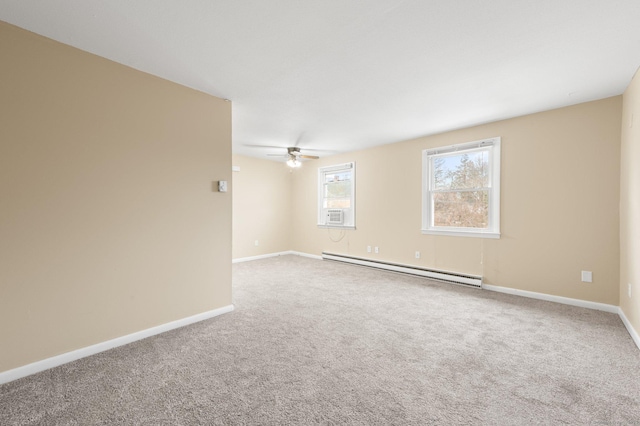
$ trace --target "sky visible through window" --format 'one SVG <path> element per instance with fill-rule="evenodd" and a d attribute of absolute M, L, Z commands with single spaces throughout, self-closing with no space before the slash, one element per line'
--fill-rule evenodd
<path fill-rule="evenodd" d="M 486 187 L 488 183 L 488 151 L 477 151 L 479 152 L 464 153 L 433 158 L 433 175 L 434 181 L 433 190 L 476 188 Z"/>

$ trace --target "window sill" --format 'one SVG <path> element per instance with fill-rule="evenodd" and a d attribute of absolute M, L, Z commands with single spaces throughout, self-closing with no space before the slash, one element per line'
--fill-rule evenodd
<path fill-rule="evenodd" d="M 442 230 L 427 230 L 423 229 L 421 234 L 436 235 L 451 236 L 468 237 L 479 238 L 500 239 L 500 232 L 491 232 L 469 231 L 464 231 Z"/>
<path fill-rule="evenodd" d="M 343 229 L 354 230 L 356 229 L 355 225 L 333 225 L 317 224 L 318 228 L 339 229 Z"/>

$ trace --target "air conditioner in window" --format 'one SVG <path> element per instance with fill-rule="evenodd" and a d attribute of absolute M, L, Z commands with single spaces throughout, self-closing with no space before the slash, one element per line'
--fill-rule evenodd
<path fill-rule="evenodd" d="M 342 209 L 328 209 L 327 211 L 326 218 L 326 222 L 324 222 L 328 225 L 340 225 L 344 223 L 344 213 Z"/>

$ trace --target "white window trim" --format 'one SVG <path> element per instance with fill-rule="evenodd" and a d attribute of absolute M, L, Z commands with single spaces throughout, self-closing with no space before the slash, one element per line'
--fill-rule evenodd
<path fill-rule="evenodd" d="M 318 168 L 318 184 L 317 227 L 322 228 L 351 229 L 356 229 L 355 225 L 356 213 L 356 173 L 355 162 L 350 162 L 337 165 Z M 352 173 L 351 184 L 352 188 L 351 195 L 351 206 L 349 214 L 349 221 L 345 220 L 345 223 L 341 225 L 325 223 L 325 216 L 323 213 L 323 194 L 324 174 L 333 171 L 346 170 L 351 169 Z"/>
<path fill-rule="evenodd" d="M 325 229 L 347 229 L 354 230 L 356 229 L 355 225 L 333 225 L 317 224 L 318 228 Z"/>
<path fill-rule="evenodd" d="M 422 187 L 423 191 L 422 210 L 422 234 L 456 236 L 500 239 L 500 177 L 501 137 L 496 137 L 472 142 L 437 148 L 423 150 Z M 442 156 L 461 151 L 471 151 L 485 148 L 491 146 L 490 154 L 491 160 L 489 198 L 490 202 L 489 213 L 489 225 L 487 229 L 446 227 L 431 226 L 433 215 L 430 190 L 431 182 L 430 158 L 437 156 Z"/>

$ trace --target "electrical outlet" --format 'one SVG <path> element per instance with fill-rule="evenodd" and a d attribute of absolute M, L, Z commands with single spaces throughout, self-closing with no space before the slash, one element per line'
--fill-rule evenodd
<path fill-rule="evenodd" d="M 632 296 L 632 290 L 631 283 L 628 283 L 628 297 L 631 298 Z"/>
<path fill-rule="evenodd" d="M 254 244 L 255 246 L 259 246 L 259 241 L 257 240 L 255 240 Z"/>
<path fill-rule="evenodd" d="M 372 249 L 371 246 L 367 246 L 367 252 L 370 253 L 371 253 Z"/>
<path fill-rule="evenodd" d="M 415 257 L 416 259 L 420 259 L 420 252 L 418 251 L 415 252 Z"/>
<path fill-rule="evenodd" d="M 377 246 L 374 248 L 374 251 L 377 255 L 379 252 L 379 248 Z"/>
<path fill-rule="evenodd" d="M 590 271 L 582 271 L 581 274 L 581 278 L 582 282 L 586 282 L 588 283 L 592 282 L 592 272 Z"/>

